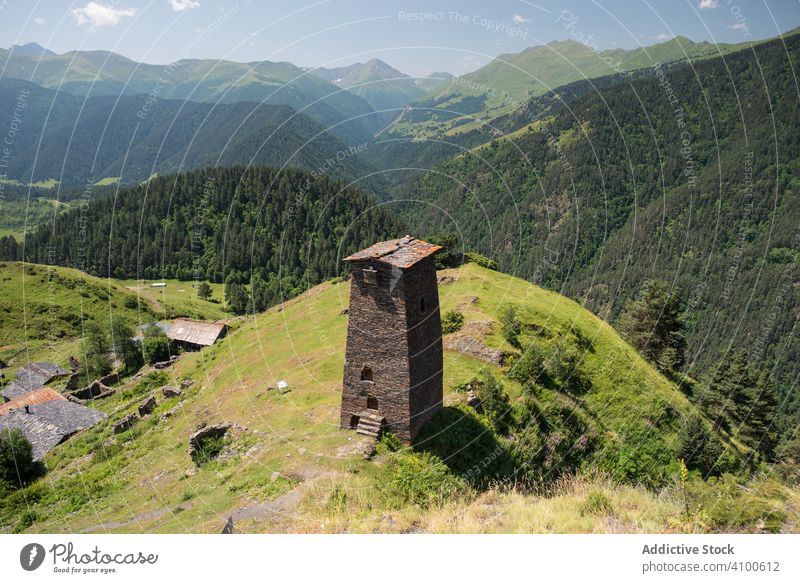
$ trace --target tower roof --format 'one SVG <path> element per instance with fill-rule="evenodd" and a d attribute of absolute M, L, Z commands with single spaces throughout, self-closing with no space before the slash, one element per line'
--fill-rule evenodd
<path fill-rule="evenodd" d="M 353 262 L 368 260 L 374 260 L 389 264 L 403 269 L 408 268 L 425 258 L 441 250 L 441 246 L 426 242 L 408 235 L 400 239 L 396 239 L 380 242 L 347 257 L 343 260 Z"/>

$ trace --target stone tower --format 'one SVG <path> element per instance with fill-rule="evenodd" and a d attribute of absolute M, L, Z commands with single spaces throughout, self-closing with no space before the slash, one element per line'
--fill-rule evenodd
<path fill-rule="evenodd" d="M 441 247 L 407 236 L 401 239 L 379 242 L 344 259 L 353 265 L 341 412 L 341 427 L 355 429 L 361 433 L 376 435 L 383 428 L 394 433 L 403 441 L 409 443 L 442 406 L 442 335 L 434 255 Z"/>

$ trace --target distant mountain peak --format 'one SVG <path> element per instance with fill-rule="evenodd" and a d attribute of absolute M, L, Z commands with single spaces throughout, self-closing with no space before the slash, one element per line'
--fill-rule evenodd
<path fill-rule="evenodd" d="M 42 56 L 56 56 L 56 53 L 34 42 L 30 42 L 23 45 L 12 45 L 10 49 L 15 52 L 29 55 Z"/>

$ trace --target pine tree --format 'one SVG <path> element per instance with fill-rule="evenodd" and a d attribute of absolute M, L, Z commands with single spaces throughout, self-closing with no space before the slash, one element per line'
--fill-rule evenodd
<path fill-rule="evenodd" d="M 225 297 L 227 306 L 230 311 L 237 315 L 242 315 L 247 313 L 248 306 L 250 301 L 248 292 L 244 285 L 232 281 L 225 284 Z"/>
<path fill-rule="evenodd" d="M 198 298 L 205 300 L 209 300 L 212 295 L 212 289 L 208 282 L 204 281 L 199 284 L 197 292 Z"/>
<path fill-rule="evenodd" d="M 742 435 L 746 444 L 761 452 L 769 461 L 774 458 L 775 449 L 780 441 L 776 424 L 778 408 L 777 401 L 773 387 L 769 384 L 766 376 L 762 374 L 749 390 L 747 395 L 749 411 L 742 421 Z"/>
<path fill-rule="evenodd" d="M 686 344 L 684 329 L 683 303 L 677 290 L 670 292 L 667 283 L 657 280 L 646 280 L 636 300 L 628 302 L 620 319 L 620 327 L 625 338 L 646 358 L 656 365 L 659 370 L 667 373 L 677 371 L 683 364 Z"/>

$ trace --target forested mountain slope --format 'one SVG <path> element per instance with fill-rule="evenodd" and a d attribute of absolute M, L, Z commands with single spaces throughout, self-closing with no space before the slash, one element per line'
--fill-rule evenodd
<path fill-rule="evenodd" d="M 19 120 L 12 153 L 5 168 L 6 178 L 24 183 L 51 180 L 59 181 L 63 187 L 79 186 L 109 178 L 121 179 L 123 183 L 139 183 L 155 173 L 166 174 L 204 166 L 245 164 L 302 167 L 322 171 L 334 177 L 356 178 L 366 172 L 356 162 L 347 145 L 317 122 L 287 106 L 250 103 L 215 104 L 150 98 L 146 95 L 93 97 L 89 99 L 47 89 L 20 80 L 3 78 L 0 83 L 0 123 L 9 126 L 16 115 Z"/>
<path fill-rule="evenodd" d="M 800 157 L 800 94 L 794 72 L 800 59 L 800 36 L 794 35 L 689 67 L 661 67 L 653 77 L 603 87 L 510 140 L 498 140 L 439 166 L 416 182 L 406 198 L 423 202 L 409 205 L 405 216 L 420 234 L 455 230 L 467 246 L 495 257 L 503 268 L 584 301 L 595 312 L 614 319 L 624 303 L 648 278 L 664 278 L 683 294 L 688 308 L 688 369 L 697 375 L 709 369 L 730 346 L 748 348 L 752 359 L 781 387 L 783 411 L 798 399 L 792 385 L 798 371 L 800 349 L 795 338 L 798 272 L 798 161 Z"/>
<path fill-rule="evenodd" d="M 79 209 L 70 210 L 26 237 L 24 251 L 26 260 L 51 263 L 78 268 L 95 275 L 123 278 L 196 278 L 222 282 L 228 275 L 241 284 L 256 275 L 269 282 L 276 298 L 285 297 L 342 271 L 341 258 L 375 241 L 399 235 L 397 223 L 374 205 L 374 201 L 361 191 L 320 175 L 292 169 L 230 167 L 199 170 L 175 176 L 159 177 L 137 187 L 123 189 L 116 196 L 97 199 Z"/>

